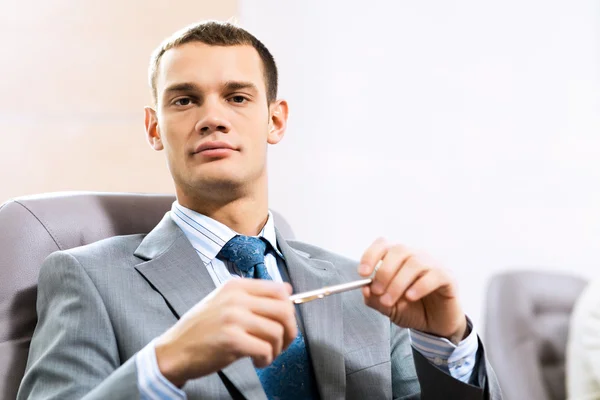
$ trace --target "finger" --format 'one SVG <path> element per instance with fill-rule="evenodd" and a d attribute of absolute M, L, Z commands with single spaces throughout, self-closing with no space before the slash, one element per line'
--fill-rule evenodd
<path fill-rule="evenodd" d="M 234 341 L 232 345 L 238 358 L 246 357 L 250 357 L 257 368 L 263 368 L 271 364 L 274 359 L 272 349 L 270 343 L 255 336 L 245 331 L 240 329 L 237 333 Z"/>
<path fill-rule="evenodd" d="M 225 283 L 224 290 L 231 291 L 243 291 L 254 296 L 267 297 L 278 299 L 287 300 L 291 292 L 289 284 L 260 279 L 231 279 Z"/>
<path fill-rule="evenodd" d="M 407 290 L 405 296 L 410 301 L 417 301 L 440 289 L 444 291 L 443 295 L 450 297 L 454 296 L 452 288 L 452 283 L 448 275 L 444 273 L 439 269 L 430 270 L 415 281 Z"/>
<path fill-rule="evenodd" d="M 274 321 L 282 325 L 284 329 L 283 338 L 284 338 L 283 349 L 287 348 L 297 335 L 297 325 L 295 315 L 295 308 L 292 302 L 287 299 L 285 300 L 279 300 L 267 298 L 248 296 L 248 298 L 243 299 L 244 305 L 248 307 L 251 312 Z"/>
<path fill-rule="evenodd" d="M 249 315 L 242 323 L 246 331 L 251 335 L 265 341 L 271 345 L 272 359 L 275 359 L 280 354 L 283 349 L 284 341 L 284 327 L 280 324 L 272 320 L 256 315 Z"/>
<path fill-rule="evenodd" d="M 398 245 L 390 248 L 387 252 L 380 267 L 377 271 L 373 279 L 373 283 L 370 285 L 372 293 L 376 295 L 381 295 L 385 293 L 393 278 L 403 266 L 406 260 L 410 258 L 412 255 L 406 247 Z"/>
<path fill-rule="evenodd" d="M 426 273 L 430 268 L 422 264 L 417 257 L 411 255 L 405 259 L 401 267 L 393 278 L 380 299 L 382 305 L 390 307 L 397 303 L 402 297 L 407 289 L 419 278 Z"/>
<path fill-rule="evenodd" d="M 402 298 L 392 306 L 387 306 L 382 303 L 380 297 L 371 295 L 370 297 L 365 297 L 365 304 L 370 307 L 376 310 L 390 318 L 394 323 L 399 324 L 400 319 L 402 315 L 409 306 L 409 302 L 405 299 Z"/>
<path fill-rule="evenodd" d="M 389 246 L 387 242 L 384 238 L 379 238 L 375 240 L 363 254 L 358 269 L 359 274 L 363 276 L 367 276 L 373 273 L 375 267 L 379 261 L 383 258 L 386 253 Z"/>
<path fill-rule="evenodd" d="M 381 303 L 380 298 L 380 296 L 375 296 L 372 292 L 368 294 L 370 295 L 364 297 L 364 301 L 367 306 L 374 309 L 387 316 L 389 316 L 391 311 L 392 307 L 385 306 Z"/>
<path fill-rule="evenodd" d="M 369 286 L 367 285 L 362 287 L 362 292 L 365 299 L 365 301 L 369 298 L 371 297 L 371 291 Z"/>
<path fill-rule="evenodd" d="M 290 283 L 284 282 L 285 289 L 287 292 L 287 296 L 292 295 L 293 291 L 293 288 L 291 284 Z"/>

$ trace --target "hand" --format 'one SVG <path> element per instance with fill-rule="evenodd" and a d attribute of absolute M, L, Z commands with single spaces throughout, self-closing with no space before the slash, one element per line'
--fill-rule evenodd
<path fill-rule="evenodd" d="M 466 336 L 467 330 L 466 316 L 461 309 L 457 296 L 456 287 L 449 275 L 424 257 L 416 254 L 403 245 L 390 245 L 383 239 L 377 239 L 364 253 L 359 266 L 359 274 L 366 277 L 372 274 L 377 263 L 382 262 L 374 277 L 373 283 L 363 288 L 363 293 L 366 304 L 387 316 L 397 325 L 425 332 L 448 339 L 457 344 Z"/>
<path fill-rule="evenodd" d="M 175 325 L 157 339 L 156 346 L 156 355 L 159 368 L 162 374 L 178 387 L 182 387 L 186 381 L 216 372 L 243 357 L 251 357 L 255 366 L 260 368 L 268 366 L 296 337 L 297 331 L 294 306 L 289 299 L 292 289 L 290 285 L 270 281 L 250 279 L 233 279 L 217 289 L 187 312 Z"/>

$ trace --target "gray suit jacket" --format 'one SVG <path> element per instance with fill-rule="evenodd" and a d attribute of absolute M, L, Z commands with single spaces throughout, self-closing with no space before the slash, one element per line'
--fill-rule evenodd
<path fill-rule="evenodd" d="M 39 320 L 32 340 L 26 372 L 18 394 L 18 399 L 139 399 L 135 354 L 153 339 L 163 333 L 194 305 L 216 288 L 213 281 L 186 237 L 168 214 L 150 234 L 115 237 L 86 246 L 52 254 L 45 262 L 40 273 L 37 305 Z M 360 291 L 353 291 L 300 305 L 301 314 L 319 391 L 322 399 L 501 399 L 500 391 L 492 371 L 485 359 L 482 346 L 478 354 L 477 381 L 480 388 L 459 382 L 432 365 L 410 347 L 407 331 L 390 323 L 389 319 L 364 305 Z M 356 271 L 357 263 L 310 245 L 288 241 L 278 235 L 278 245 L 285 258 L 290 279 L 296 292 L 309 290 L 358 278 Z M 188 382 L 184 387 L 189 399 L 266 399 L 250 359 L 241 359 L 217 373 Z"/>

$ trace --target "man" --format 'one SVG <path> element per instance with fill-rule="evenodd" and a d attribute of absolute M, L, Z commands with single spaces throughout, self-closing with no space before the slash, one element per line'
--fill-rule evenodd
<path fill-rule="evenodd" d="M 596 399 L 600 398 L 600 280 L 596 279 L 590 282 L 578 299 L 573 310 L 570 323 L 567 350 L 566 374 L 567 382 L 567 396 L 569 400 L 575 400 Z"/>
<path fill-rule="evenodd" d="M 277 70 L 273 58 L 264 45 L 246 31 L 229 24 L 210 22 L 189 27 L 165 41 L 153 55 L 149 74 L 155 108 L 146 108 L 145 123 L 148 141 L 155 150 L 165 152 L 178 197 L 171 210 L 150 234 L 111 238 L 85 247 L 50 255 L 40 271 L 38 298 L 38 323 L 18 398 L 103 399 L 154 398 L 341 399 L 427 398 L 432 399 L 500 399 L 500 392 L 476 335 L 458 303 L 455 285 L 444 271 L 403 246 L 376 240 L 357 263 L 305 243 L 286 241 L 276 232 L 267 204 L 266 146 L 279 143 L 286 130 L 288 103 L 277 99 Z M 371 286 L 293 307 L 290 294 L 372 275 L 381 260 Z"/>

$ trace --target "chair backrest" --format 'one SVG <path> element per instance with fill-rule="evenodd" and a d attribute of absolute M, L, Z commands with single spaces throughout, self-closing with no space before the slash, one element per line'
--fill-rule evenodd
<path fill-rule="evenodd" d="M 36 307 L 37 281 L 39 269 L 44 259 L 54 251 L 67 249 L 91 243 L 111 236 L 150 232 L 170 208 L 175 197 L 168 195 L 81 192 L 77 193 L 59 193 L 24 197 L 9 201 L 0 206 L 0 398 L 5 399 L 15 398 L 26 364 L 30 340 L 37 322 Z M 293 238 L 293 231 L 279 213 L 273 212 L 276 226 L 285 238 Z"/>
<path fill-rule="evenodd" d="M 533 399 L 538 400 L 565 400 L 565 357 L 570 315 L 576 300 L 586 285 L 586 281 L 581 278 L 564 274 L 542 271 L 517 271 L 504 273 L 493 277 L 488 287 L 484 333 L 487 352 L 490 361 L 498 377 L 505 400 Z"/>

